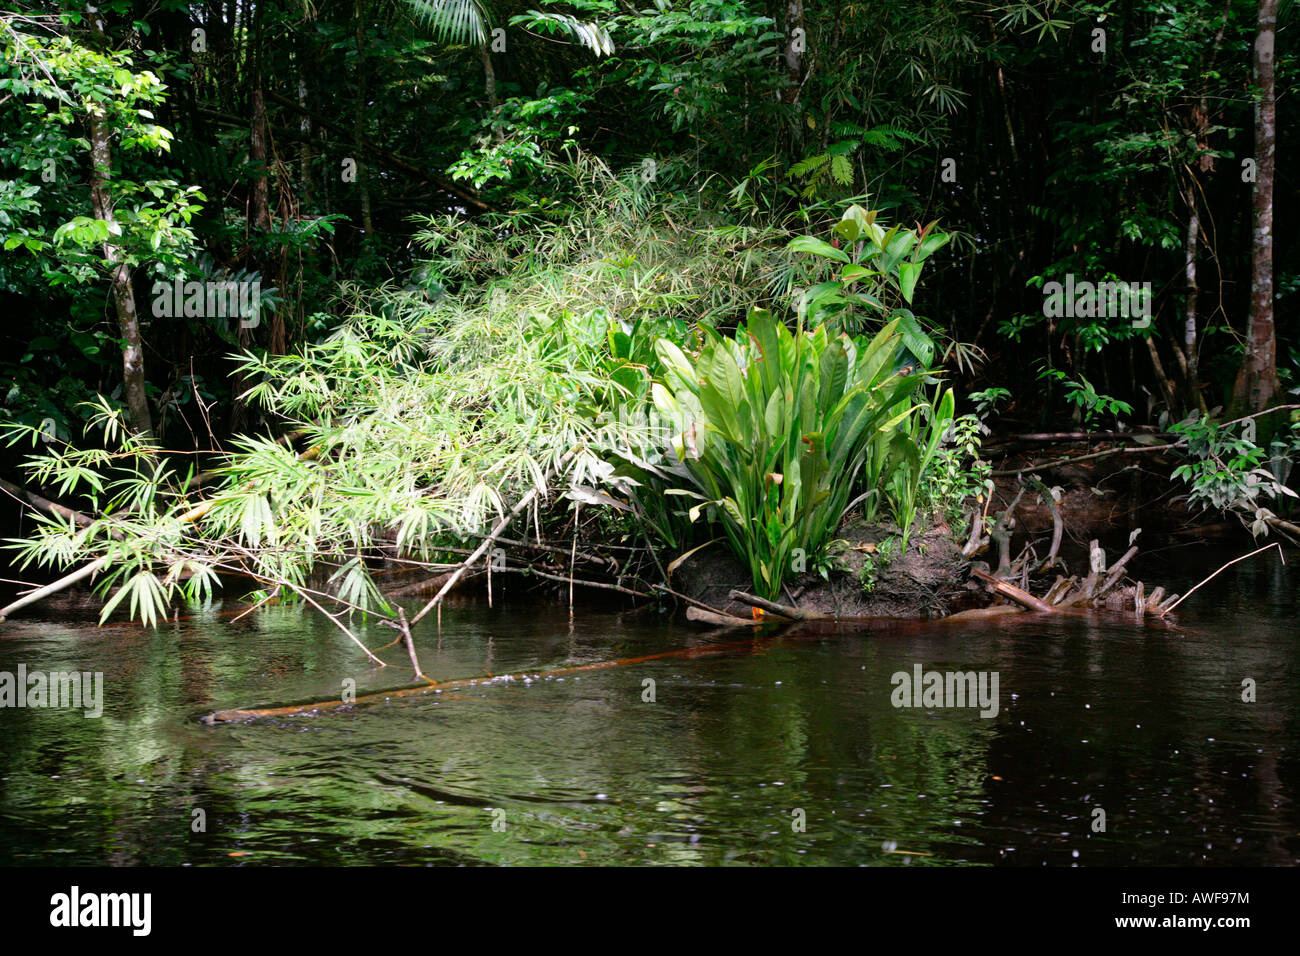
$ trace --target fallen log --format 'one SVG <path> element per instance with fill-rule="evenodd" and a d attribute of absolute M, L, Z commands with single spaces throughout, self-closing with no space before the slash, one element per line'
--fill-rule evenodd
<path fill-rule="evenodd" d="M 41 600 L 95 574 L 109 564 L 109 556 L 103 556 L 66 575 L 51 583 L 29 593 L 0 609 L 0 623 L 4 622 L 8 616 L 17 610 Z"/>
<path fill-rule="evenodd" d="M 748 619 L 719 612 L 712 611 L 690 605 L 686 611 L 686 618 L 690 621 L 728 627 L 751 626 L 757 626 L 765 623 L 760 619 Z"/>
<path fill-rule="evenodd" d="M 985 447 L 998 448 L 1022 442 L 1046 443 L 1067 442 L 1079 442 L 1128 441 L 1145 436 L 1163 440 L 1181 437 L 1175 432 L 1135 432 L 1099 431 L 1097 432 L 1074 432 L 1032 433 L 1009 435 L 999 441 L 991 442 Z"/>
<path fill-rule="evenodd" d="M 702 610 L 717 614 L 724 614 L 721 610 L 691 597 L 673 590 L 663 585 L 651 584 L 651 588 L 656 591 L 670 596 L 676 599 Z"/>
<path fill-rule="evenodd" d="M 1014 614 L 1024 613 L 1024 609 L 1015 605 L 995 605 L 981 608 L 973 608 L 958 612 L 940 620 L 947 621 L 958 621 L 988 619 Z"/>
<path fill-rule="evenodd" d="M 1059 609 L 1042 601 L 1022 589 L 1008 583 L 981 569 L 973 568 L 971 573 L 986 583 L 990 590 L 1019 604 L 1026 609 L 1042 613 L 1056 613 Z"/>
<path fill-rule="evenodd" d="M 26 501 L 30 506 L 65 519 L 71 520 L 80 527 L 85 527 L 91 524 L 93 519 L 83 514 L 3 479 L 0 479 L 0 489 L 21 501 Z"/>
<path fill-rule="evenodd" d="M 676 649 L 637 657 L 603 661 L 536 672 L 521 672 L 512 674 L 405 685 L 361 695 L 350 701 L 332 698 L 287 705 L 220 710 L 198 717 L 199 722 L 210 725 L 251 721 L 266 718 L 328 713 L 407 696 L 420 696 L 481 686 L 519 681 L 530 682 L 592 671 L 626 666 L 657 660 L 715 656 L 752 650 L 761 637 L 754 635 L 745 639 L 726 643 Z"/>
<path fill-rule="evenodd" d="M 729 598 L 794 621 L 817 621 L 836 620 L 836 617 L 811 612 L 807 612 L 791 606 L 783 605 L 734 589 L 729 592 Z"/>
<path fill-rule="evenodd" d="M 988 473 L 988 477 L 1008 477 L 1020 475 L 1027 472 L 1039 472 L 1051 470 L 1063 466 L 1120 454 L 1131 454 L 1168 451 L 1186 446 L 1184 440 L 1167 444 L 1140 446 L 1126 446 L 1074 457 L 1065 457 L 1053 461 L 1033 463 L 1017 468 L 994 470 Z"/>

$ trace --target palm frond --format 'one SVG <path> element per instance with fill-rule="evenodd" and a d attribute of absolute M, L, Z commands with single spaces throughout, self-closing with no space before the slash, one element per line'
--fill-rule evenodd
<path fill-rule="evenodd" d="M 467 44 L 486 44 L 490 19 L 487 9 L 479 0 L 408 0 L 418 19 L 432 27 L 436 36 L 444 42 Z"/>
<path fill-rule="evenodd" d="M 591 50 L 598 56 L 608 56 L 615 52 L 614 44 L 607 29 L 598 23 L 582 21 L 571 15 L 546 13 L 530 10 L 524 15 L 516 16 L 510 20 L 511 25 L 519 25 L 539 33 L 570 36 L 583 46 Z"/>

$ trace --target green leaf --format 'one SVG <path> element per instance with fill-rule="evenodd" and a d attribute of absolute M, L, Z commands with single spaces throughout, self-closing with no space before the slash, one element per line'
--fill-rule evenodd
<path fill-rule="evenodd" d="M 845 218 L 836 224 L 833 231 L 847 242 L 852 242 L 856 241 L 861 233 L 861 230 L 857 222 L 851 218 Z"/>
<path fill-rule="evenodd" d="M 899 263 L 899 279 L 900 289 L 906 302 L 912 303 L 914 292 L 919 276 L 922 267 L 920 263 L 910 262 Z"/>
<path fill-rule="evenodd" d="M 796 252 L 806 252 L 847 264 L 851 261 L 849 257 L 845 252 L 818 238 L 807 236 L 801 236 L 794 239 L 788 244 L 787 248 Z"/>

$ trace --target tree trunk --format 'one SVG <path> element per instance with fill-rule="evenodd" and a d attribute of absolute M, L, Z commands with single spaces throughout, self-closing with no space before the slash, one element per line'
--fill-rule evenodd
<path fill-rule="evenodd" d="M 249 95 L 250 115 L 250 130 L 249 147 L 251 164 L 254 168 L 252 187 L 250 219 L 253 227 L 264 232 L 269 231 L 271 224 L 269 201 L 270 156 L 268 123 L 261 66 L 263 7 L 259 4 L 252 13 L 251 48 L 249 54 L 251 86 Z M 249 421 L 248 403 L 241 397 L 248 385 L 243 372 L 237 369 L 231 374 L 232 402 L 229 428 L 236 433 L 245 431 Z M 253 345 L 254 331 L 240 322 L 236 334 L 241 352 Z M 259 255 L 255 260 L 258 272 L 265 275 L 265 262 Z"/>
<path fill-rule="evenodd" d="M 253 187 L 253 223 L 258 229 L 267 230 L 270 226 L 269 199 L 269 174 L 267 118 L 264 95 L 259 82 L 251 94 L 250 157 L 255 168 Z"/>
<path fill-rule="evenodd" d="M 1200 233 L 1200 224 L 1198 208 L 1196 203 L 1197 183 L 1193 182 L 1185 195 L 1189 205 L 1189 217 L 1186 234 L 1185 257 L 1185 277 L 1187 285 L 1187 293 L 1185 306 L 1184 347 L 1186 363 L 1186 384 L 1188 407 L 1207 411 L 1204 400 L 1199 388 L 1198 335 L 1197 319 L 1199 291 L 1197 275 L 1197 256 Z"/>
<path fill-rule="evenodd" d="M 787 84 L 781 93 L 781 100 L 792 111 L 791 145 L 796 151 L 803 141 L 804 125 L 800 103 L 802 85 L 804 78 L 804 54 L 807 49 L 807 37 L 802 0 L 786 0 L 784 7 L 786 42 L 783 54 Z"/>
<path fill-rule="evenodd" d="M 495 111 L 498 105 L 496 77 L 490 51 L 487 45 L 479 48 L 480 59 L 484 72 L 484 78 L 485 92 L 488 102 L 489 111 Z"/>
<path fill-rule="evenodd" d="M 136 431 L 145 435 L 152 435 L 153 425 L 147 397 L 141 334 L 130 269 L 112 236 L 121 234 L 114 215 L 110 186 L 112 159 L 110 134 L 102 108 L 92 102 L 87 102 L 92 166 L 90 184 L 94 217 L 107 222 L 111 237 L 102 244 L 102 252 L 111 280 L 111 294 L 123 343 L 123 375 L 125 402 L 131 426 Z M 98 11 L 88 7 L 91 29 L 104 39 L 104 23 Z"/>
<path fill-rule="evenodd" d="M 1166 373 L 1152 334 L 1148 332 L 1143 338 L 1148 350 L 1152 364 L 1153 372 L 1172 416 L 1176 407 L 1177 397 L 1176 392 Z"/>
<path fill-rule="evenodd" d="M 307 110 L 308 96 L 308 88 L 299 62 L 299 76 L 297 85 L 298 103 L 301 110 L 300 119 L 300 131 L 302 135 L 298 157 L 302 199 L 302 205 L 310 210 L 314 205 L 314 195 L 311 164 L 312 159 L 311 142 L 313 132 L 311 118 Z"/>
<path fill-rule="evenodd" d="M 357 55 L 357 96 L 354 126 L 354 144 L 356 152 L 356 181 L 359 193 L 363 234 L 363 241 L 374 235 L 371 197 L 368 185 L 368 164 L 363 161 L 362 154 L 365 149 L 365 123 L 368 94 L 365 58 L 365 30 L 366 24 L 362 0 L 355 0 L 354 6 L 356 51 Z"/>
<path fill-rule="evenodd" d="M 489 47 L 485 45 L 479 48 L 479 54 L 484 73 L 485 92 L 488 102 L 488 110 L 493 120 L 492 133 L 494 140 L 497 144 L 504 142 L 504 132 L 500 123 L 496 121 L 495 113 L 498 107 L 496 76 Z"/>
<path fill-rule="evenodd" d="M 1255 45 L 1255 78 L 1258 89 L 1256 109 L 1255 140 L 1256 177 L 1253 194 L 1252 275 L 1250 311 L 1245 354 L 1235 384 L 1233 396 L 1234 407 L 1244 412 L 1260 411 L 1270 406 L 1280 389 L 1276 366 L 1276 346 L 1273 303 L 1272 244 L 1272 210 L 1275 164 L 1276 118 L 1274 56 L 1278 0 L 1258 0 L 1258 30 Z"/>
<path fill-rule="evenodd" d="M 783 95 L 784 102 L 788 105 L 798 108 L 803 77 L 803 54 L 806 50 L 806 32 L 802 0 L 788 0 L 785 5 L 786 44 L 784 54 L 788 85 Z"/>

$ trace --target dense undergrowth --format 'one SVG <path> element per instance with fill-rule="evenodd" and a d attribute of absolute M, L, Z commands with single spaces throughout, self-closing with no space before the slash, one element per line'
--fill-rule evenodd
<path fill-rule="evenodd" d="M 104 402 L 93 415 L 89 448 L 53 442 L 25 465 L 35 483 L 81 502 L 83 517 L 44 516 L 34 534 L 15 544 L 22 560 L 61 568 L 99 560 L 106 616 L 120 603 L 151 622 L 176 598 L 203 599 L 219 581 L 217 571 L 237 571 L 258 581 L 260 599 L 295 595 L 317 605 L 327 597 L 350 609 L 390 613 L 374 575 L 381 557 L 447 568 L 523 500 L 535 539 L 573 537 L 579 508 L 600 516 L 583 535 L 653 549 L 652 562 L 627 563 L 616 578 L 635 586 L 702 545 L 723 541 L 752 572 L 756 592 L 772 598 L 793 572 L 822 560 L 847 510 L 890 518 L 905 538 L 916 519 L 954 506 L 981 485 L 969 468 L 976 447 L 969 424 L 953 430 L 954 399 L 929 364 L 940 351 L 921 320 L 908 309 L 923 260 L 925 231 L 885 229 L 861 206 L 807 227 L 833 239 L 815 248 L 787 229 L 744 227 L 707 214 L 688 197 L 651 196 L 593 162 L 575 171 L 589 199 L 560 218 L 503 217 L 422 223 L 415 240 L 428 257 L 405 286 L 341 289 L 341 322 L 320 340 L 291 355 L 243 355 L 247 397 L 265 410 L 275 434 L 239 437 L 221 464 L 202 477 L 123 425 L 119 412 Z M 40 441 L 36 428 L 11 426 L 11 440 Z"/>

